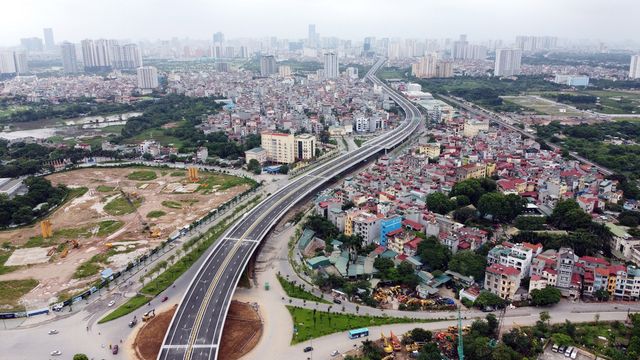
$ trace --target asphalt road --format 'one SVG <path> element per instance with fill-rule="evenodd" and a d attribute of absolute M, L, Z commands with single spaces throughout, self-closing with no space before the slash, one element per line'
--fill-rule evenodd
<path fill-rule="evenodd" d="M 421 123 L 422 115 L 414 105 L 377 79 L 375 74 L 385 61 L 380 59 L 372 68 L 365 78 L 385 88 L 387 94 L 395 100 L 405 111 L 406 119 L 400 126 L 366 143 L 361 148 L 338 157 L 295 179 L 263 201 L 227 231 L 194 277 L 182 300 L 165 337 L 158 359 L 216 359 L 226 316 L 233 294 L 242 272 L 250 258 L 268 232 L 291 207 L 335 176 L 339 175 L 350 167 L 368 159 L 383 150 L 392 148 L 410 136 Z"/>

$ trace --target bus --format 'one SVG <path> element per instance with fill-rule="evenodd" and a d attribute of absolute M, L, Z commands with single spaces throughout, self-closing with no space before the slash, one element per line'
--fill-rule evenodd
<path fill-rule="evenodd" d="M 369 336 L 369 332 L 368 328 L 358 328 L 360 329 L 356 329 L 348 331 L 348 335 L 350 339 L 354 339 L 362 337 L 366 337 Z"/>

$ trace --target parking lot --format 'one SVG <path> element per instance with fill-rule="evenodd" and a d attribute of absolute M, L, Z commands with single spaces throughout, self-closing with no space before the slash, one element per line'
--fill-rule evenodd
<path fill-rule="evenodd" d="M 554 352 L 552 349 L 553 344 L 549 343 L 545 350 L 538 358 L 540 360 L 566 360 L 571 358 L 567 357 L 563 354 Z M 595 357 L 583 350 L 578 349 L 578 353 L 575 360 L 591 360 L 595 359 Z"/>

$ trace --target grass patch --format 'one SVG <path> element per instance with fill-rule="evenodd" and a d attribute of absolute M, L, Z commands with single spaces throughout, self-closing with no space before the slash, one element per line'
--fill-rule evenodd
<path fill-rule="evenodd" d="M 4 265 L 5 263 L 11 255 L 13 251 L 0 251 L 0 275 L 4 274 L 9 273 L 21 267 L 18 266 L 6 266 Z"/>
<path fill-rule="evenodd" d="M 367 142 L 366 141 L 365 139 L 358 138 L 354 138 L 354 140 L 355 144 L 359 147 L 361 147 L 363 143 Z"/>
<path fill-rule="evenodd" d="M 148 297 L 141 295 L 136 295 L 130 299 L 125 303 L 98 321 L 99 324 L 101 324 L 121 317 L 127 315 L 148 303 L 150 299 Z"/>
<path fill-rule="evenodd" d="M 166 212 L 159 210 L 153 210 L 155 211 L 150 211 L 146 216 L 149 218 L 158 218 L 162 216 L 166 215 Z"/>
<path fill-rule="evenodd" d="M 182 208 L 182 204 L 181 203 L 176 201 L 166 200 L 167 201 L 162 201 L 162 205 L 168 208 L 175 209 L 180 209 Z"/>
<path fill-rule="evenodd" d="M 153 180 L 157 178 L 157 175 L 155 171 L 149 170 L 138 170 L 140 171 L 135 171 L 131 173 L 127 176 L 127 179 L 131 180 L 140 181 L 148 181 Z"/>
<path fill-rule="evenodd" d="M 4 305 L 8 305 L 12 307 L 11 309 L 2 309 L 5 310 L 24 310 L 23 306 L 19 305 L 18 300 L 24 295 L 30 291 L 40 283 L 34 279 L 26 279 L 24 280 L 18 280 L 0 281 L 0 304 Z"/>
<path fill-rule="evenodd" d="M 302 289 L 301 286 L 297 285 L 281 276 L 277 275 L 278 280 L 283 289 L 289 297 L 301 299 L 316 302 L 328 304 L 331 303 L 309 292 Z"/>
<path fill-rule="evenodd" d="M 170 175 L 172 177 L 184 177 L 186 176 L 186 172 L 182 171 L 173 171 L 175 172 L 171 172 Z"/>
<path fill-rule="evenodd" d="M 420 322 L 424 323 L 442 321 L 439 319 L 418 319 L 406 317 L 402 318 L 382 316 L 378 317 L 372 316 L 363 316 L 321 311 L 316 311 L 314 320 L 314 310 L 290 306 L 286 306 L 292 317 L 294 325 L 297 330 L 294 334 L 291 343 L 295 344 L 334 333 L 363 327 L 376 326 L 391 324 Z"/>
<path fill-rule="evenodd" d="M 203 190 L 204 193 L 208 193 L 215 187 L 217 187 L 217 190 L 224 190 L 228 189 L 245 184 L 253 186 L 257 183 L 254 180 L 247 178 L 233 176 L 229 175 L 215 174 L 216 175 L 203 176 L 201 177 L 199 190 Z"/>
<path fill-rule="evenodd" d="M 136 208 L 140 206 L 141 202 L 139 199 L 133 200 L 133 207 L 123 196 L 119 196 L 112 200 L 104 206 L 104 211 L 108 214 L 114 216 L 118 216 L 128 214 L 134 212 Z"/>
<path fill-rule="evenodd" d="M 116 253 L 114 250 L 109 250 L 107 253 L 97 254 L 92 257 L 88 260 L 83 263 L 78 267 L 74 273 L 73 278 L 76 279 L 80 279 L 95 275 L 100 272 L 102 266 L 108 264 L 108 257 Z"/>
<path fill-rule="evenodd" d="M 101 192 L 111 192 L 115 190 L 115 187 L 103 185 L 99 185 L 96 189 L 96 191 Z"/>
<path fill-rule="evenodd" d="M 99 228 L 97 234 L 99 236 L 106 236 L 113 233 L 119 229 L 124 225 L 124 222 L 120 221 L 112 220 L 107 220 L 99 223 Z"/>
<path fill-rule="evenodd" d="M 178 260 L 157 277 L 144 286 L 140 291 L 141 295 L 138 295 L 116 309 L 97 322 L 102 323 L 119 318 L 132 312 L 147 303 L 148 297 L 143 295 L 156 296 L 166 289 L 172 284 L 198 260 L 205 252 L 226 230 L 232 223 L 233 217 L 248 207 L 252 207 L 260 201 L 262 195 L 258 195 L 247 203 L 239 206 L 228 216 L 223 219 L 209 230 L 202 238 L 198 238 L 186 242 L 184 246 L 196 246 L 195 248 Z M 135 300 L 138 296 L 146 301 L 139 300 Z"/>

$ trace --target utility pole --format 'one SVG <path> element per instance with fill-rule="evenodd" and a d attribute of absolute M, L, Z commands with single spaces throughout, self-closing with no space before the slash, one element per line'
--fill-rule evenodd
<path fill-rule="evenodd" d="M 460 307 L 458 307 L 458 356 L 459 360 L 464 360 L 463 341 L 463 335 L 461 317 L 460 311 Z"/>

